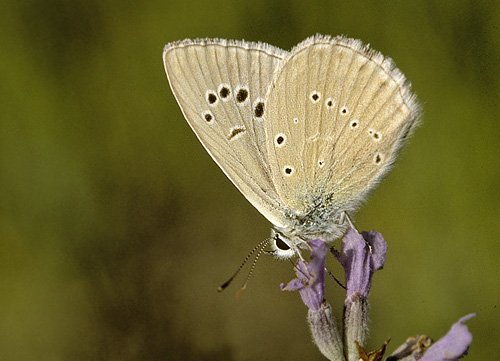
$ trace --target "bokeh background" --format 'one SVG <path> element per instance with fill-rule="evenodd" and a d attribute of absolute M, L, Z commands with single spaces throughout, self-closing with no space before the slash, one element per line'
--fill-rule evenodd
<path fill-rule="evenodd" d="M 265 1 L 217 0 L 213 1 L 9 0 L 0 2 L 0 105 L 0 360 L 323 360 L 310 339 L 305 308 L 297 294 L 280 292 L 279 284 L 293 278 L 292 265 L 263 256 L 245 294 L 237 300 L 234 295 L 244 277 L 222 294 L 216 292 L 217 286 L 228 278 L 252 247 L 269 235 L 269 224 L 238 192 L 208 156 L 184 120 L 168 86 L 161 58 L 164 43 L 190 37 L 217 37 L 263 41 L 287 49 L 317 32 L 358 38 L 393 59 L 411 81 L 424 107 L 424 120 L 394 168 L 359 213 L 355 223 L 360 230 L 378 229 L 390 244 L 385 270 L 376 273 L 371 298 L 371 337 L 367 349 L 374 350 L 392 335 L 389 353 L 411 335 L 426 333 L 436 339 L 446 333 L 452 323 L 472 311 L 478 316 L 467 323 L 474 337 L 468 360 L 495 359 L 500 353 L 500 246 L 499 242 L 500 186 L 500 3 L 488 0 L 386 1 Z M 344 293 L 332 280 L 326 294 L 340 316 Z M 329 267 L 341 278 L 341 269 L 330 259 Z"/>

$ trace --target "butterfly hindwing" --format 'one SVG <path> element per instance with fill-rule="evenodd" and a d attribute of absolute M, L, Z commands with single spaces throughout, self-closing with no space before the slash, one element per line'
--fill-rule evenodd
<path fill-rule="evenodd" d="M 271 121 L 266 124 L 267 140 L 270 166 L 278 194 L 288 207 L 298 214 L 305 213 L 317 205 L 316 201 L 328 202 L 342 211 L 354 210 L 367 192 L 374 187 L 389 168 L 404 140 L 415 125 L 420 110 L 403 75 L 394 66 L 391 60 L 363 46 L 359 41 L 340 37 L 334 38 L 317 36 L 307 39 L 291 51 L 278 71 L 267 98 L 268 117 Z"/>

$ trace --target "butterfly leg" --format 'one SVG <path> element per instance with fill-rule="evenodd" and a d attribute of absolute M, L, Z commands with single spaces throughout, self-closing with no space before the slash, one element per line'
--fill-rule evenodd
<path fill-rule="evenodd" d="M 353 223 L 352 219 L 351 219 L 346 211 L 342 211 L 340 217 L 339 223 L 342 224 L 347 223 L 350 227 L 351 228 L 355 230 L 359 233 Z"/>
<path fill-rule="evenodd" d="M 346 211 L 343 211 L 340 218 L 341 223 L 343 223 L 345 222 L 349 224 L 349 226 L 359 234 L 360 233 L 356 228 L 353 223 Z M 371 254 L 373 250 L 372 246 L 370 245 L 368 241 L 365 240 L 365 242 L 369 249 Z"/>

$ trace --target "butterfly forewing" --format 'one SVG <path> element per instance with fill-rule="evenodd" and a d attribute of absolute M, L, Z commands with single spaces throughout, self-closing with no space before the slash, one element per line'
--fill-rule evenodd
<path fill-rule="evenodd" d="M 275 70 L 281 62 L 286 52 L 266 44 L 210 39 L 192 41 L 188 40 L 167 45 L 164 51 L 164 64 L 171 88 L 188 122 L 206 149 L 230 179 L 250 202 L 273 223 L 279 226 L 284 222 L 275 188 L 271 178 L 264 132 L 262 124 L 264 120 L 264 98 Z"/>

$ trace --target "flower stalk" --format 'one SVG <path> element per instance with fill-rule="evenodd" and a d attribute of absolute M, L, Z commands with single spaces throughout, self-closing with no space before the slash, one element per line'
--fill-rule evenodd
<path fill-rule="evenodd" d="M 313 339 L 321 352 L 327 359 L 334 361 L 344 361 L 344 359 L 342 340 L 335 321 L 330 304 L 325 301 L 322 304 L 319 310 L 315 310 L 309 309 L 308 314 L 308 321 Z"/>

